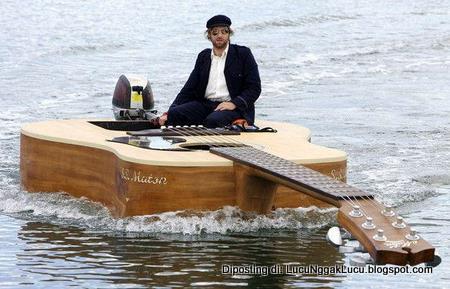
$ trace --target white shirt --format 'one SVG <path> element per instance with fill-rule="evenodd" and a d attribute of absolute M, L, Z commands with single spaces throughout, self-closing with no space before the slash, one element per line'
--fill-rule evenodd
<path fill-rule="evenodd" d="M 222 102 L 231 100 L 227 86 L 224 71 L 227 54 L 228 55 L 229 43 L 221 56 L 215 56 L 213 48 L 211 51 L 211 65 L 207 87 L 205 93 L 205 98 L 213 101 L 217 101 Z"/>

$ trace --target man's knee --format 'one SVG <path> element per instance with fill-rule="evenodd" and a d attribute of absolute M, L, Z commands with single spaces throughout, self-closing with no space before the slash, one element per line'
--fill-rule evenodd
<path fill-rule="evenodd" d="M 179 110 L 177 106 L 172 106 L 174 107 L 170 107 L 168 111 L 167 110 L 168 115 L 174 116 L 178 116 L 179 114 Z"/>
<path fill-rule="evenodd" d="M 202 123 L 204 118 L 208 112 L 202 103 L 195 101 L 171 107 L 168 112 L 168 120 L 167 125 L 197 125 Z"/>
<path fill-rule="evenodd" d="M 185 117 L 181 114 L 179 109 L 175 106 L 168 109 L 167 116 L 168 118 L 166 124 L 169 125 L 176 125 L 180 123 Z"/>
<path fill-rule="evenodd" d="M 204 121 L 204 126 L 210 128 L 223 127 L 230 124 L 232 120 L 225 113 L 218 111 L 212 113 L 208 115 Z"/>

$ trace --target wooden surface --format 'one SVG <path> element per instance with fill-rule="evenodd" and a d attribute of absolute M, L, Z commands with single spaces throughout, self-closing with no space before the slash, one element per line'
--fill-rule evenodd
<path fill-rule="evenodd" d="M 274 204 L 273 208 L 294 208 L 299 207 L 299 203 L 303 207 L 307 207 L 314 206 L 322 208 L 330 207 L 330 204 L 316 198 L 311 197 L 304 192 L 300 193 L 296 190 L 279 184 L 277 191 L 275 195 Z M 311 164 L 303 164 L 303 166 L 307 167 L 323 174 L 331 177 L 339 181 L 346 182 L 347 165 L 346 161 L 342 161 L 338 162 L 321 163 Z"/>
<path fill-rule="evenodd" d="M 125 132 L 104 130 L 93 125 L 83 126 L 86 135 L 82 134 L 83 130 L 76 125 L 83 121 L 60 121 L 59 127 L 50 129 L 47 135 L 36 137 L 37 132 L 44 133 L 51 122 L 41 123 L 25 126 L 21 138 L 21 180 L 24 189 L 33 192 L 56 192 L 63 191 L 78 197 L 83 196 L 107 205 L 115 216 L 123 216 L 140 215 L 189 209 L 198 210 L 215 210 L 227 205 L 236 205 L 235 173 L 232 161 L 213 155 L 206 151 L 185 153 L 152 151 L 125 145 L 107 142 L 102 138 L 125 134 Z M 304 155 L 305 165 L 339 179 L 345 179 L 346 171 L 345 153 L 336 150 L 310 145 L 307 141 L 309 134 L 307 129 L 295 127 L 294 132 L 304 132 L 295 138 L 303 141 L 297 145 L 302 149 L 301 153 L 290 155 L 295 156 Z M 272 208 L 309 206 L 314 205 L 322 207 L 330 205 L 281 185 L 279 185 L 273 196 Z M 271 133 L 252 134 L 247 137 L 254 142 L 264 142 L 258 138 L 277 138 L 281 143 L 265 147 L 275 150 L 285 146 L 292 148 L 287 139 Z M 310 158 L 307 148 L 317 153 L 321 151 L 331 153 L 322 156 L 325 160 L 336 158 L 341 160 L 333 162 L 325 162 L 318 158 Z M 149 177 L 166 180 L 165 184 L 146 183 Z M 129 161 L 140 157 L 145 161 L 137 162 Z M 279 128 L 282 124 L 264 123 Z M 93 136 L 100 129 L 103 134 Z M 61 142 L 57 140 L 73 135 Z M 159 164 L 171 165 L 148 165 L 153 162 Z M 159 158 L 155 161 L 151 160 L 154 156 Z M 69 125 L 74 125 L 72 130 Z"/>
<path fill-rule="evenodd" d="M 395 222 L 397 216 L 387 217 L 381 214 L 381 205 L 368 200 L 359 200 L 356 204 L 360 206 L 368 216 L 372 217 L 376 228 L 371 230 L 364 229 L 360 226 L 367 220 L 364 216 L 359 218 L 352 217 L 348 214 L 352 209 L 352 204 L 346 201 L 342 201 L 339 209 L 338 218 L 339 223 L 358 239 L 358 240 L 370 254 L 377 264 L 415 265 L 424 262 L 431 262 L 434 257 L 434 253 L 435 249 L 427 242 L 422 238 L 414 242 L 410 242 L 404 237 L 410 232 L 410 227 L 406 225 L 406 228 L 400 229 L 393 227 L 391 223 Z M 378 229 L 383 229 L 384 233 L 387 238 L 386 242 L 375 241 L 373 237 L 376 233 Z"/>
<path fill-rule="evenodd" d="M 205 151 L 185 152 L 176 152 L 169 154 L 163 151 L 145 150 L 131 146 L 117 143 L 112 143 L 105 140 L 121 136 L 126 136 L 126 132 L 107 130 L 89 123 L 85 120 L 58 120 L 33 123 L 22 126 L 21 134 L 38 139 L 61 143 L 77 145 L 105 150 L 114 153 L 120 160 L 143 164 L 162 166 L 231 166 L 233 162 Z M 345 161 L 347 157 L 345 152 L 312 144 L 307 141 L 312 135 L 307 128 L 292 124 L 262 121 L 256 121 L 261 127 L 271 126 L 279 131 L 275 133 L 249 133 L 236 136 L 226 136 L 227 139 L 252 145 L 283 158 L 302 164 L 312 164 Z M 204 138 L 198 137 L 189 137 L 188 143 L 204 142 Z"/>
<path fill-rule="evenodd" d="M 108 207 L 114 216 L 121 216 L 125 210 L 125 206 L 122 199 L 119 194 L 115 193 L 117 176 L 116 178 L 117 159 L 110 152 L 99 149 L 68 144 L 64 144 L 32 138 L 21 134 L 20 163 L 21 184 L 24 189 L 30 192 L 66 192 L 76 197 L 85 197 L 93 201 L 100 202 Z"/>
<path fill-rule="evenodd" d="M 206 151 L 180 152 L 153 151 L 105 141 L 111 138 L 125 135 L 125 132 L 105 130 L 81 120 L 55 121 L 27 125 L 22 130 L 20 163 L 21 183 L 24 189 L 30 192 L 65 192 L 77 197 L 85 197 L 93 201 L 101 202 L 109 208 L 114 216 L 120 217 L 138 215 L 146 215 L 168 211 L 191 210 L 215 210 L 228 205 L 239 205 L 242 209 L 265 213 L 275 208 L 308 206 L 312 205 L 340 207 L 338 219 L 342 226 L 348 229 L 366 248 L 378 264 L 414 265 L 434 259 L 434 248 L 422 238 L 416 242 L 404 242 L 408 229 L 395 229 L 391 224 L 395 219 L 381 215 L 377 206 L 364 199 L 358 200 L 364 211 L 373 218 L 376 225 L 384 230 L 388 238 L 388 242 L 379 242 L 372 239 L 377 230 L 367 230 L 360 228 L 365 218 L 352 218 L 348 214 L 352 208 L 348 202 L 337 199 L 332 190 L 349 189 L 345 184 L 326 179 L 332 185 L 327 193 L 303 182 L 297 182 L 294 166 L 290 164 L 286 172 L 274 174 L 260 166 L 237 163 Z M 287 160 L 293 164 L 301 164 L 331 177 L 336 180 L 346 182 L 346 156 L 344 152 L 311 144 L 307 141 L 310 137 L 309 130 L 295 125 L 261 122 L 262 126 L 268 125 L 277 128 L 280 133 L 248 134 L 232 137 L 242 142 L 252 144 L 259 150 Z M 194 138 L 187 142 L 197 142 Z"/>
<path fill-rule="evenodd" d="M 77 197 L 85 197 L 91 200 L 103 203 L 110 209 L 113 215 L 119 217 L 137 215 L 144 215 L 168 211 L 175 211 L 188 209 L 197 210 L 215 210 L 227 205 L 236 206 L 234 166 L 204 167 L 173 167 L 144 165 L 122 160 L 111 152 L 94 148 L 42 140 L 22 135 L 21 140 L 20 173 L 22 185 L 24 189 L 30 192 L 66 192 Z M 326 204 L 280 185 L 276 193 L 273 208 L 308 206 L 312 205 L 327 206 Z M 328 163 L 326 167 L 329 173 L 341 169 L 345 162 Z M 150 176 L 160 180 L 166 180 L 166 184 L 160 183 L 154 184 L 145 182 L 144 176 Z"/>
<path fill-rule="evenodd" d="M 298 191 L 303 191 L 320 200 L 338 206 L 341 199 L 348 196 L 353 198 L 372 197 L 369 193 L 360 190 L 343 182 L 322 174 L 303 166 L 252 147 L 217 147 L 210 150 L 213 153 L 229 159 L 236 163 L 245 165 L 247 173 L 257 178 L 269 180 L 277 184 L 282 184 Z"/>
<path fill-rule="evenodd" d="M 252 168 L 235 163 L 234 169 L 235 175 L 236 197 L 236 205 L 241 209 L 245 211 L 253 211 L 262 214 L 266 214 L 272 210 L 276 191 L 278 187 L 278 184 L 264 178 L 256 176 Z"/>

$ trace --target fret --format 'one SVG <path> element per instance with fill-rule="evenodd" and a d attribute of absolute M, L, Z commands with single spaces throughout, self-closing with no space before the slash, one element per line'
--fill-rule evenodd
<path fill-rule="evenodd" d="M 210 149 L 210 152 L 234 161 L 234 162 L 249 166 L 279 178 L 293 185 L 299 186 L 334 199 L 339 200 L 350 197 L 353 198 L 373 198 L 372 194 L 362 191 L 343 182 L 339 181 L 294 162 L 284 159 L 274 155 L 249 146 L 243 146 L 241 147 L 215 147 Z"/>
<path fill-rule="evenodd" d="M 172 136 L 203 136 L 226 135 L 240 135 L 241 132 L 224 129 L 219 128 L 213 129 L 209 129 L 201 127 L 167 127 L 169 128 L 153 129 L 148 129 L 137 131 L 128 131 L 127 134 L 133 136 L 165 136 L 163 137 Z"/>

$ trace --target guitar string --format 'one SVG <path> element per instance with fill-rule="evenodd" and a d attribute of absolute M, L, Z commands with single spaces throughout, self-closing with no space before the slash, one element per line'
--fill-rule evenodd
<path fill-rule="evenodd" d="M 217 132 L 213 129 L 209 129 L 202 126 L 193 126 L 189 127 L 187 127 L 195 130 L 199 130 L 200 134 L 194 134 L 195 136 L 199 136 L 201 135 L 202 131 L 206 133 L 210 133 L 211 134 L 206 134 L 206 136 L 214 136 L 213 140 L 216 140 L 218 138 L 226 144 L 227 142 L 228 144 L 231 139 L 231 142 L 236 144 L 243 145 L 247 145 L 234 139 L 229 137 L 226 137 Z M 363 195 L 362 198 L 368 201 L 369 205 L 378 210 L 379 209 L 384 209 L 381 204 L 372 198 L 371 198 L 367 196 Z M 358 198 L 354 197 L 353 198 L 356 202 L 353 202 L 352 197 L 348 195 L 343 195 L 343 197 L 347 197 L 349 200 L 353 205 L 357 202 L 361 208 L 363 207 L 359 202 Z M 222 147 L 224 145 L 215 145 L 211 142 L 212 143 L 207 143 L 214 147 L 218 146 Z M 208 137 L 203 137 L 203 138 L 208 140 Z M 181 130 L 178 130 L 181 135 Z M 184 134 L 185 136 L 189 136 L 189 133 L 188 135 Z"/>
<path fill-rule="evenodd" d="M 215 135 L 215 136 L 223 139 L 227 142 L 232 141 L 230 142 L 236 144 L 236 146 L 248 146 L 248 145 L 234 139 L 229 136 L 226 137 L 218 132 L 212 129 L 209 129 L 205 127 L 202 127 L 198 128 L 198 129 L 205 132 L 206 134 L 208 131 L 212 134 L 209 135 Z M 238 135 L 240 135 L 239 133 Z"/>
<path fill-rule="evenodd" d="M 360 203 L 360 199 L 354 196 L 353 197 L 347 194 L 344 194 L 340 193 L 340 194 L 344 201 L 348 203 L 352 206 L 356 206 L 356 202 L 357 203 L 360 209 L 362 214 L 366 216 L 366 219 L 370 215 L 366 212 L 366 208 Z M 372 206 L 375 210 L 376 211 L 381 214 L 384 218 L 389 220 L 391 216 L 385 216 L 382 212 L 384 209 L 383 204 L 379 203 L 375 199 L 365 195 L 361 195 L 362 199 L 366 200 L 369 206 Z M 227 136 L 222 135 L 215 131 L 204 127 L 194 127 L 194 129 L 197 129 L 205 131 L 205 133 L 210 132 L 214 135 L 214 134 L 218 136 L 218 137 L 226 140 L 225 144 L 226 143 L 230 140 L 235 143 L 239 144 L 240 145 L 248 145 Z M 396 215 L 398 214 L 394 212 Z"/>
<path fill-rule="evenodd" d="M 229 146 L 229 142 L 231 139 L 231 142 L 240 145 L 247 145 L 234 139 L 229 137 L 226 137 L 217 132 L 213 129 L 209 129 L 202 126 L 184 127 L 179 126 L 177 127 L 172 127 L 172 130 L 176 131 L 180 134 L 184 136 L 193 136 L 188 133 L 183 133 L 183 129 L 187 130 L 189 128 L 194 132 L 193 135 L 203 139 L 206 139 L 208 144 L 212 147 L 216 147 Z M 365 212 L 364 206 L 361 205 L 358 198 L 349 196 L 350 195 L 341 194 L 342 198 L 353 206 L 356 206 L 357 202 L 363 214 L 367 217 L 370 215 Z M 366 196 L 362 196 L 362 198 L 368 201 L 368 204 L 375 208 L 378 211 L 382 206 L 372 198 Z M 214 142 L 209 142 L 210 140 L 217 141 L 218 138 L 225 143 L 223 144 L 215 145 Z M 202 135 L 202 131 L 206 133 L 206 135 Z M 195 130 L 200 131 L 199 133 L 195 133 Z M 171 130 L 170 126 L 168 130 Z M 210 138 L 207 136 L 213 136 Z"/>
<path fill-rule="evenodd" d="M 391 216 L 387 216 L 382 212 L 385 210 L 385 206 L 381 202 L 377 202 L 374 198 L 369 198 L 369 204 L 370 204 L 374 207 L 377 212 L 381 214 L 384 218 L 390 220 L 388 221 L 392 221 L 391 217 L 395 219 L 395 216 L 399 217 L 400 215 L 395 210 L 391 208 L 391 209 L 394 214 Z"/>
<path fill-rule="evenodd" d="M 243 143 L 225 136 L 221 135 L 214 131 L 214 130 L 203 127 L 200 128 L 194 127 L 194 129 L 202 129 L 206 132 L 205 133 L 209 132 L 210 134 L 208 135 L 213 135 L 215 134 L 220 138 L 225 140 L 225 144 L 229 140 L 231 139 L 232 141 L 233 142 L 240 145 L 247 145 Z M 346 195 L 341 195 L 342 199 L 351 205 L 352 207 L 356 206 L 356 203 L 352 200 L 350 196 Z M 367 217 L 368 217 L 368 215 L 365 211 L 363 206 L 359 206 L 362 213 L 364 215 Z M 188 135 L 184 134 L 186 136 L 190 136 Z"/>
<path fill-rule="evenodd" d="M 196 142 L 197 140 L 197 138 L 204 139 L 205 139 L 203 136 L 197 136 L 184 133 L 183 131 L 172 126 L 166 126 L 163 130 L 163 131 L 165 130 L 166 131 L 175 133 L 175 136 L 180 136 L 191 137 L 195 139 Z M 206 138 L 206 143 L 208 143 L 209 140 L 207 139 Z"/>
<path fill-rule="evenodd" d="M 232 138 L 224 136 L 214 130 L 203 127 L 194 126 L 194 127 L 188 127 L 172 128 L 172 130 L 178 131 L 181 135 L 188 136 L 192 136 L 186 131 L 190 128 L 194 132 L 193 135 L 203 139 L 206 139 L 207 141 L 220 139 L 221 141 L 225 140 L 224 144 L 226 147 L 231 139 L 231 142 L 240 145 L 248 145 L 238 141 Z M 352 206 L 355 206 L 357 202 L 362 214 L 366 216 L 366 218 L 370 216 L 365 210 L 364 206 L 359 202 L 358 198 L 354 197 L 344 194 L 340 194 L 344 201 L 348 203 Z M 372 198 L 363 195 L 362 198 L 368 201 L 368 204 L 374 207 L 378 211 L 382 206 Z M 207 143 L 212 147 L 217 147 L 217 146 L 221 147 L 224 145 L 216 145 L 212 142 Z M 389 220 L 389 216 L 385 216 L 384 214 L 380 214 L 383 216 Z M 207 135 L 202 135 L 202 131 L 206 134 Z M 195 133 L 195 130 L 199 131 L 199 133 Z M 182 132 L 184 128 L 185 132 Z M 214 137 L 207 137 L 212 136 Z"/>
<path fill-rule="evenodd" d="M 199 129 L 203 129 L 204 131 L 209 132 L 213 134 L 215 134 L 221 138 L 226 140 L 227 141 L 231 139 L 231 140 L 237 144 L 242 145 L 248 145 L 233 139 L 228 136 L 226 137 L 220 134 L 215 131 L 204 127 L 200 127 Z M 347 201 L 352 206 L 356 206 L 355 201 L 354 203 L 350 196 L 346 196 L 345 195 L 341 197 L 343 197 L 344 201 Z M 360 206 L 360 208 L 363 214 L 367 217 L 368 217 L 368 215 L 365 211 L 363 206 Z M 346 197 L 348 198 L 346 200 L 345 196 Z"/>
<path fill-rule="evenodd" d="M 200 130 L 205 132 L 206 133 L 210 133 L 205 136 L 215 136 L 215 139 L 219 138 L 222 142 L 224 139 L 224 144 L 229 143 L 229 140 L 234 143 L 239 145 L 240 146 L 244 145 L 247 146 L 247 144 L 241 142 L 227 136 L 222 135 L 214 130 L 213 129 L 209 129 L 202 126 L 203 127 L 190 127 L 194 130 Z M 349 195 L 343 195 L 341 194 L 342 199 L 351 205 L 352 207 L 356 206 L 356 204 Z M 369 216 L 365 210 L 364 207 L 359 204 L 359 207 L 361 211 L 361 213 L 367 217 L 369 217 Z M 189 134 L 184 134 L 185 136 L 189 136 Z M 208 137 L 203 137 L 206 138 L 208 141 Z M 215 147 L 217 146 L 213 145 L 211 146 Z M 178 129 L 179 133 L 182 133 L 179 131 Z"/>
<path fill-rule="evenodd" d="M 186 127 L 192 130 L 190 135 L 188 131 L 182 135 L 187 136 L 202 136 L 202 138 L 207 140 L 208 145 L 212 146 L 213 147 L 217 147 L 230 146 L 226 144 L 231 140 L 236 144 L 241 144 L 230 138 L 223 138 L 220 134 L 216 133 L 216 135 L 214 135 L 214 131 L 211 129 L 204 128 L 203 130 L 197 127 Z M 218 139 L 225 144 L 214 144 L 214 141 L 218 141 L 216 140 Z M 182 133 L 179 129 L 175 128 L 181 135 Z M 195 131 L 196 130 L 199 132 L 195 133 Z M 173 128 L 169 128 L 169 130 L 174 128 L 172 127 Z"/>
<path fill-rule="evenodd" d="M 349 202 L 352 207 L 356 206 L 356 204 L 349 195 L 342 195 L 341 193 L 341 197 L 342 196 L 344 201 L 347 201 L 348 204 Z M 365 211 L 364 207 L 360 205 L 359 207 L 360 207 L 362 213 L 367 217 L 369 217 L 367 213 Z M 244 144 L 241 142 L 237 142 L 241 145 L 246 145 L 248 144 Z M 355 199 L 356 201 L 356 198 Z"/>
<path fill-rule="evenodd" d="M 246 145 L 228 136 L 226 137 L 213 129 L 210 129 L 203 126 L 201 126 L 193 128 L 202 131 L 200 132 L 209 133 L 207 132 L 211 133 L 209 135 L 217 137 L 221 139 L 225 140 L 226 143 L 230 141 L 231 139 L 231 142 L 236 144 L 240 146 L 244 145 Z"/>
<path fill-rule="evenodd" d="M 246 144 L 234 139 L 229 136 L 225 136 L 219 133 L 213 129 L 209 129 L 205 127 L 201 126 L 194 126 L 192 127 L 184 127 L 185 131 L 189 129 L 194 132 L 194 135 L 202 135 L 202 133 L 205 133 L 202 138 L 209 140 L 213 139 L 214 140 L 220 139 L 225 146 L 229 146 L 230 142 L 236 144 L 240 146 L 248 146 Z M 358 203 L 361 213 L 368 219 L 369 215 L 366 211 L 364 206 L 360 203 L 358 198 L 354 196 L 352 197 L 346 194 L 340 193 L 342 199 L 353 207 Z M 390 217 L 383 214 L 382 215 L 382 211 L 378 210 L 382 208 L 382 204 L 378 203 L 374 198 L 371 198 L 363 194 L 362 199 L 366 200 L 368 204 L 374 208 L 379 213 L 381 212 L 381 214 L 384 218 L 389 220 Z M 213 142 L 208 144 L 212 147 L 216 147 Z M 195 133 L 196 129 L 199 133 Z M 189 133 L 186 135 L 189 136 Z M 219 145 L 220 147 L 223 145 Z"/>
<path fill-rule="evenodd" d="M 348 195 L 346 199 L 345 197 L 347 196 L 343 196 L 343 200 L 349 202 L 351 206 L 355 206 L 356 205 Z M 361 210 L 363 214 L 367 217 L 368 216 L 364 210 L 363 206 L 362 208 L 361 206 Z M 246 145 L 248 144 L 241 143 L 243 142 L 235 141 L 239 144 L 242 145 Z M 223 135 L 223 138 L 229 139 L 229 137 L 224 137 Z"/>
<path fill-rule="evenodd" d="M 185 127 L 168 126 L 165 128 L 169 131 L 171 131 L 180 134 L 181 136 L 192 137 L 202 139 L 207 141 L 205 142 L 208 146 L 219 147 L 221 146 L 219 145 L 215 145 L 214 142 L 211 141 L 211 139 L 204 135 L 196 133 L 189 133 L 187 128 Z"/>
<path fill-rule="evenodd" d="M 193 126 L 189 127 L 184 127 L 193 131 L 194 135 L 202 135 L 205 137 L 204 138 L 213 140 L 217 141 L 218 138 L 220 140 L 219 141 L 224 143 L 225 144 L 214 145 L 214 142 L 209 143 L 207 144 L 211 144 L 212 147 L 215 147 L 220 146 L 218 147 L 228 146 L 229 140 L 237 144 L 240 144 L 233 139 L 229 138 L 223 138 L 221 134 L 217 133 L 214 129 L 209 129 L 202 126 Z M 194 132 L 197 131 L 197 133 Z"/>
<path fill-rule="evenodd" d="M 353 206 L 357 206 L 355 202 L 357 202 L 360 208 L 363 212 L 362 213 L 367 217 L 369 214 L 366 213 L 363 205 L 360 203 L 358 198 L 353 196 L 353 197 L 347 194 L 340 194 L 343 199 L 346 200 L 348 199 L 347 203 L 349 203 Z M 369 205 L 373 206 L 378 212 L 377 206 L 379 208 L 381 208 L 380 204 L 374 200 L 374 199 L 364 195 L 363 194 L 362 198 L 368 201 Z M 244 143 L 238 143 L 242 145 Z"/>
<path fill-rule="evenodd" d="M 203 126 L 198 126 L 200 127 L 194 127 L 193 129 L 210 136 L 214 138 L 217 138 L 224 142 L 226 144 L 234 144 L 236 145 L 231 147 L 234 147 L 241 146 L 244 144 L 232 138 L 228 135 L 226 136 L 222 134 L 215 129 L 213 129 L 207 128 Z"/>

